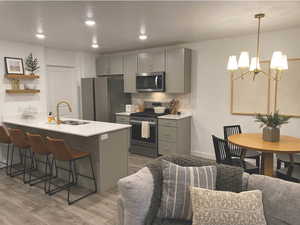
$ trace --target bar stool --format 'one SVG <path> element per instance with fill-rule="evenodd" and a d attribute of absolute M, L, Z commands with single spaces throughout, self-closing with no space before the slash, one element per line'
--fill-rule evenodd
<path fill-rule="evenodd" d="M 28 183 L 32 186 L 42 182 L 44 182 L 44 190 L 46 194 L 48 192 L 46 187 L 47 181 L 49 178 L 51 173 L 50 172 L 50 168 L 51 166 L 49 157 L 51 153 L 48 149 L 48 148 L 44 140 L 41 135 L 29 133 L 26 133 L 28 138 L 28 142 L 31 147 L 32 154 L 31 161 L 31 168 L 34 168 L 34 164 L 37 165 L 39 161 L 45 164 L 44 173 L 43 175 L 32 179 L 32 170 L 29 171 L 29 178 Z M 46 157 L 44 158 L 47 160 L 43 161 L 37 160 L 36 156 Z"/>
<path fill-rule="evenodd" d="M 55 139 L 48 137 L 47 138 L 48 149 L 49 149 L 53 155 L 53 158 L 51 164 L 51 171 L 52 173 L 54 161 L 61 161 L 68 162 L 69 166 L 68 173 L 69 171 L 68 178 L 68 183 L 62 186 L 54 185 L 57 186 L 55 189 L 51 190 L 51 183 L 52 177 L 51 175 L 48 183 L 49 187 L 48 189 L 49 193 L 47 194 L 52 195 L 63 190 L 67 190 L 67 200 L 69 205 L 70 205 L 92 194 L 97 192 L 97 185 L 95 176 L 93 168 L 92 161 L 90 153 L 86 152 L 79 152 L 74 150 L 67 146 L 63 139 Z M 70 188 L 78 183 L 78 176 L 84 177 L 93 181 L 94 183 L 94 190 L 90 190 L 90 192 L 74 200 L 70 200 Z M 84 175 L 77 173 L 76 168 L 76 161 L 85 158 L 89 158 L 92 176 L 92 177 Z"/>
<path fill-rule="evenodd" d="M 5 167 L 2 167 L 6 169 L 6 174 L 9 175 L 8 171 L 9 163 L 9 155 L 11 143 L 12 143 L 7 131 L 4 126 L 0 126 L 0 143 L 4 145 L 7 145 L 6 154 L 7 152 L 6 157 L 6 162 L 0 161 L 0 164 L 5 165 Z"/>
<path fill-rule="evenodd" d="M 26 174 L 27 170 L 26 166 L 27 156 L 27 151 L 29 154 L 30 159 L 32 156 L 30 148 L 31 147 L 28 141 L 28 139 L 26 135 L 22 130 L 18 129 L 8 128 L 8 129 L 13 146 L 11 155 L 10 170 L 9 175 L 12 177 L 23 175 L 23 182 L 25 183 L 29 183 L 26 179 Z M 17 147 L 19 151 L 20 159 L 20 163 L 17 164 L 13 164 L 14 153 L 15 147 Z M 19 169 L 15 168 L 15 165 L 19 165 L 20 164 L 23 166 L 22 169 Z M 31 167 L 30 170 L 32 169 Z"/>

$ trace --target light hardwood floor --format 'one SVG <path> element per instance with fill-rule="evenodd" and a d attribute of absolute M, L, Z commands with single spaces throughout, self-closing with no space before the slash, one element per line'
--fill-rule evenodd
<path fill-rule="evenodd" d="M 118 197 L 118 192 L 116 188 L 101 195 L 95 194 L 76 203 L 74 205 L 68 206 L 65 200 L 66 195 L 63 191 L 57 195 L 51 197 L 44 194 L 42 189 L 38 187 L 31 187 L 28 185 L 24 185 L 20 177 L 14 178 L 7 177 L 3 168 L 0 172 L 0 225 L 115 225 L 117 220 L 117 206 L 116 202 Z M 135 155 L 129 155 L 129 174 L 131 174 L 143 167 L 147 163 L 154 159 Z"/>

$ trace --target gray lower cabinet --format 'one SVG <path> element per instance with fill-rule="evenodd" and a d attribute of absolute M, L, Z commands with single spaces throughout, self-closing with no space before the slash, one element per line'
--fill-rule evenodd
<path fill-rule="evenodd" d="M 123 124 L 130 124 L 129 120 L 130 118 L 129 116 L 123 115 L 116 115 L 116 123 Z M 129 140 L 130 138 L 129 142 L 129 146 L 131 146 L 131 132 L 129 132 Z"/>
<path fill-rule="evenodd" d="M 183 48 L 168 48 L 170 49 L 166 49 L 166 92 L 169 93 L 189 93 L 191 90 L 191 49 Z"/>
<path fill-rule="evenodd" d="M 170 154 L 176 153 L 177 154 L 184 154 L 189 155 L 191 152 L 191 118 L 189 117 L 187 118 L 180 119 L 176 120 L 164 119 L 159 119 L 158 124 L 159 124 L 158 133 L 158 144 L 159 154 L 165 155 Z"/>
<path fill-rule="evenodd" d="M 116 116 L 116 123 L 123 124 L 129 124 L 129 116 L 117 115 Z"/>

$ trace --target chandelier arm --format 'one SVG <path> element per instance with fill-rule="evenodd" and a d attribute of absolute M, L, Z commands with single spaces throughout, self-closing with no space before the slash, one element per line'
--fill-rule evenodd
<path fill-rule="evenodd" d="M 239 74 L 241 75 L 233 79 L 234 80 L 236 80 L 244 77 L 246 74 L 251 73 L 250 71 L 246 71 L 246 72 Z"/>
<path fill-rule="evenodd" d="M 260 31 L 261 27 L 260 29 L 261 25 L 261 17 L 258 17 L 258 29 L 257 44 L 256 59 L 256 68 L 258 68 L 259 60 L 259 56 L 260 40 Z"/>
<path fill-rule="evenodd" d="M 276 73 L 274 80 L 279 81 L 281 78 L 281 71 L 279 70 L 277 70 Z"/>
<path fill-rule="evenodd" d="M 264 75 L 268 77 L 269 78 L 273 78 L 271 79 L 276 80 L 276 78 L 270 73 L 272 72 L 266 73 L 265 71 L 261 71 L 263 74 Z"/>

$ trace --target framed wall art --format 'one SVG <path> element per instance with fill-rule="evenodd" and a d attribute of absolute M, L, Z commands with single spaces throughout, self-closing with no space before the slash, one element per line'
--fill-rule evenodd
<path fill-rule="evenodd" d="M 280 114 L 296 117 L 300 117 L 300 106 L 299 102 L 300 96 L 300 58 L 290 58 L 288 61 L 288 70 L 283 71 L 278 78 L 274 80 L 267 76 L 262 75 L 256 77 L 254 82 L 249 75 L 243 79 L 236 79 L 231 74 L 231 107 L 230 105 L 231 114 L 236 115 L 254 115 L 258 113 L 267 114 L 278 110 Z M 269 71 L 270 61 L 260 61 L 261 66 L 264 71 Z"/>
<path fill-rule="evenodd" d="M 6 72 L 6 74 L 13 74 L 24 75 L 24 70 L 23 59 L 21 58 L 5 57 L 4 57 Z"/>

